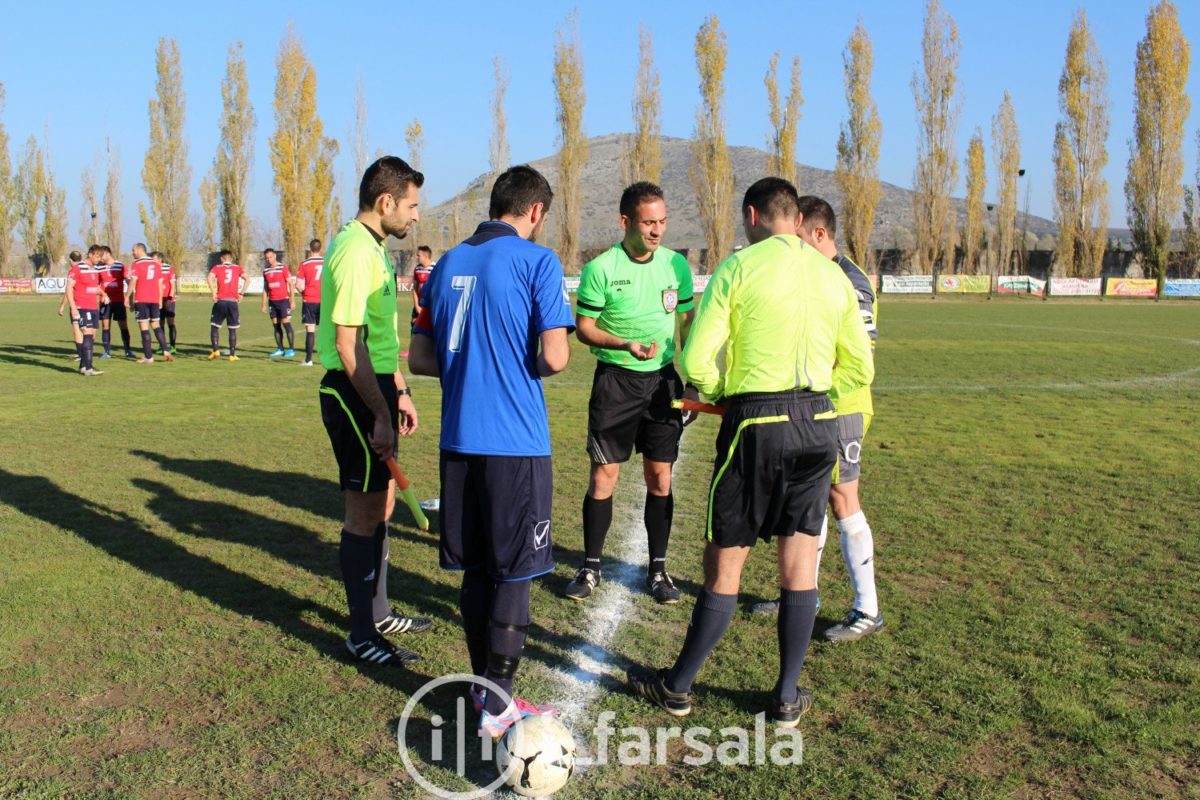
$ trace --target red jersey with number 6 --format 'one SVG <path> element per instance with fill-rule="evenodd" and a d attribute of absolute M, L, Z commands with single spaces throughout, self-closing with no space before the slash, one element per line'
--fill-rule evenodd
<path fill-rule="evenodd" d="M 244 274 L 244 270 L 237 264 L 220 263 L 212 267 L 210 273 L 215 276 L 217 284 L 217 299 L 238 301 L 239 297 L 240 282 Z"/>
<path fill-rule="evenodd" d="M 280 301 L 290 299 L 290 283 L 291 279 L 290 272 L 287 266 L 282 264 L 277 264 L 273 267 L 266 267 L 263 271 L 264 282 L 268 293 L 268 299 L 272 301 Z"/>
<path fill-rule="evenodd" d="M 134 303 L 157 303 L 160 299 L 160 280 L 161 264 L 152 258 L 137 258 L 130 264 L 129 269 L 131 278 L 136 279 Z"/>
<path fill-rule="evenodd" d="M 297 280 L 304 280 L 304 289 L 302 293 L 302 301 L 306 303 L 319 303 L 321 299 L 321 277 L 323 269 L 324 259 L 319 257 L 305 259 L 299 266 L 297 273 Z"/>
<path fill-rule="evenodd" d="M 96 291 L 102 287 L 101 276 L 99 270 L 86 262 L 80 262 L 73 265 L 67 276 L 74 280 L 73 299 L 77 308 L 91 310 L 97 310 L 99 306 L 99 297 Z"/>

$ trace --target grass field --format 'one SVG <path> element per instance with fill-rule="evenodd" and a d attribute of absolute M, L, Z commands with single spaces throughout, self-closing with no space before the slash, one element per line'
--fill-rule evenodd
<path fill-rule="evenodd" d="M 817 707 L 802 720 L 803 766 L 688 766 L 676 739 L 661 766 L 589 766 L 559 795 L 565 798 L 1200 797 L 1200 459 L 1200 306 L 1194 304 L 886 301 L 881 311 L 875 419 L 864 455 L 863 503 L 875 533 L 885 633 L 848 646 L 814 641 L 803 680 L 816 691 Z M 457 576 L 437 569 L 437 536 L 416 531 L 403 507 L 396 513 L 390 584 L 399 607 L 435 618 L 435 630 L 402 641 L 425 657 L 411 672 L 358 667 L 340 657 L 347 623 L 337 564 L 340 499 L 315 397 L 321 370 L 269 361 L 270 327 L 253 302 L 245 305 L 239 363 L 207 362 L 207 302 L 180 302 L 181 358 L 174 364 L 96 361 L 107 374 L 86 380 L 73 372 L 68 326 L 54 314 L 57 297 L 0 301 L 0 793 L 0 797 L 425 797 L 403 766 L 395 741 L 397 719 L 409 697 L 431 678 L 468 668 L 457 620 Z M 625 693 L 619 677 L 630 662 L 668 663 L 681 644 L 700 579 L 701 527 L 716 424 L 708 418 L 687 429 L 676 477 L 676 515 L 670 565 L 686 598 L 671 609 L 607 580 L 592 605 L 578 607 L 558 596 L 582 556 L 579 509 L 588 471 L 583 439 L 593 358 L 577 345 L 569 370 L 546 384 L 556 451 L 554 533 L 560 568 L 533 588 L 533 628 L 516 687 L 532 700 L 590 701 L 575 722 L 582 745 L 597 713 L 615 712 L 614 727 L 679 725 Z M 750 604 L 776 595 L 772 553 L 764 547 L 752 554 L 735 623 L 698 678 L 690 725 L 752 727 L 775 680 L 775 620 L 749 614 Z M 636 468 L 625 474 L 610 542 L 607 574 L 639 582 L 645 554 Z M 423 496 L 436 496 L 438 389 L 434 380 L 413 379 L 422 430 L 402 444 L 401 462 Z M 822 630 L 845 612 L 851 595 L 834 535 L 822 569 Z M 464 790 L 491 777 L 478 763 L 460 780 L 419 745 L 413 752 L 431 779 Z M 430 698 L 417 715 L 453 713 L 447 697 Z"/>

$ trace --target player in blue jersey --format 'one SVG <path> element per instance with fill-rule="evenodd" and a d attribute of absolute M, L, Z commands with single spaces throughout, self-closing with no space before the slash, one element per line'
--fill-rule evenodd
<path fill-rule="evenodd" d="M 507 696 L 472 689 L 473 698 L 480 715 L 480 730 L 495 738 L 523 716 L 554 711 L 512 697 L 513 678 L 522 654 L 529 623 L 530 580 L 553 570 L 551 531 L 552 469 L 547 411 L 541 380 L 566 368 L 569 355 L 568 333 L 575 328 L 561 264 L 553 251 L 535 244 L 553 197 L 548 181 L 537 171 L 525 165 L 513 167 L 497 178 L 490 198 L 489 221 L 482 223 L 472 236 L 442 256 L 424 289 L 422 310 L 414 326 L 409 361 L 413 373 L 440 377 L 442 387 L 441 470 L 441 563 L 444 568 L 463 571 L 460 607 L 472 671 L 499 686 Z"/>

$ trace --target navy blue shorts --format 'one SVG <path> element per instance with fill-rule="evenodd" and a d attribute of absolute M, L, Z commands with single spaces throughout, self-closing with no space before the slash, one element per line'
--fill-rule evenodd
<path fill-rule="evenodd" d="M 292 313 L 287 299 L 281 300 L 269 300 L 268 305 L 268 314 L 270 319 L 283 321 L 289 319 Z"/>
<path fill-rule="evenodd" d="M 320 321 L 321 304 L 318 302 L 303 302 L 302 307 L 302 323 L 306 325 L 318 325 Z"/>
<path fill-rule="evenodd" d="M 440 458 L 440 564 L 444 569 L 463 570 L 485 567 L 494 580 L 505 582 L 527 580 L 551 572 L 555 567 L 552 553 L 551 510 L 553 491 L 553 474 L 550 456 L 520 457 L 465 455 L 442 450 Z"/>
<path fill-rule="evenodd" d="M 98 309 L 85 309 L 81 308 L 77 310 L 79 314 L 78 321 L 78 327 L 81 329 L 95 329 L 98 327 L 99 313 Z"/>
<path fill-rule="evenodd" d="M 99 319 L 104 320 L 114 320 L 120 322 L 126 321 L 127 317 L 126 307 L 123 302 L 111 302 L 100 305 L 99 314 Z"/>
<path fill-rule="evenodd" d="M 176 310 L 175 306 L 176 302 L 174 298 L 165 298 L 162 303 L 161 310 L 161 318 L 174 318 L 176 315 Z"/>
<path fill-rule="evenodd" d="M 230 329 L 236 329 L 240 326 L 239 315 L 239 305 L 237 301 L 233 300 L 218 300 L 213 304 L 211 318 L 211 325 L 214 327 L 220 327 L 222 323 L 227 323 Z"/>
<path fill-rule="evenodd" d="M 137 322 L 145 322 L 160 319 L 161 307 L 159 303 L 153 303 L 135 302 L 135 313 Z"/>

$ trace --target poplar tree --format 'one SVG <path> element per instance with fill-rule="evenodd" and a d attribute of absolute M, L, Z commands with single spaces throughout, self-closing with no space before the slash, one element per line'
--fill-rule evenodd
<path fill-rule="evenodd" d="M 493 58 L 494 89 L 491 107 L 493 124 L 489 146 L 489 161 L 492 181 L 508 168 L 510 160 L 510 150 L 507 134 L 507 127 L 504 101 L 509 81 L 509 73 L 498 55 Z"/>
<path fill-rule="evenodd" d="M 101 227 L 102 242 L 111 248 L 115 256 L 119 258 L 121 251 L 121 163 L 118 149 L 114 147 L 106 135 L 105 148 L 107 157 L 105 187 L 103 202 L 103 221 Z"/>
<path fill-rule="evenodd" d="M 22 158 L 15 178 L 15 196 L 14 209 L 17 219 L 17 226 L 30 261 L 36 266 L 41 255 L 41 215 L 45 186 L 45 172 L 43 156 L 36 139 L 31 135 L 27 140 Z"/>
<path fill-rule="evenodd" d="M 565 26 L 557 31 L 554 61 L 554 81 L 560 137 L 558 201 L 555 205 L 560 224 L 558 254 L 566 270 L 573 271 L 577 265 L 581 220 L 581 174 L 587 159 L 588 147 L 583 125 L 583 114 L 586 98 L 584 86 L 582 56 L 578 33 L 577 14 L 573 11 L 567 18 Z"/>
<path fill-rule="evenodd" d="M 191 170 L 187 162 L 188 148 L 185 132 L 186 105 L 178 44 L 174 38 L 160 38 L 156 54 L 156 97 L 149 101 L 150 146 L 145 156 L 142 178 L 149 205 L 138 204 L 147 242 L 153 247 L 176 257 L 185 251 L 187 240 Z"/>
<path fill-rule="evenodd" d="M 3 114 L 5 98 L 4 84 L 0 82 L 0 274 L 2 274 L 11 256 L 13 243 L 13 231 L 17 220 L 16 199 L 14 192 L 14 178 L 10 156 L 10 146 L 8 133 L 3 123 Z"/>
<path fill-rule="evenodd" d="M 864 25 L 859 21 L 851 35 L 843 55 L 845 92 L 848 109 L 847 119 L 842 123 L 838 139 L 835 178 L 844 196 L 844 205 L 839 227 L 843 231 L 845 248 L 852 260 L 867 269 L 874 263 L 874 250 L 869 246 L 876 208 L 881 196 L 878 166 L 882 127 L 870 86 L 873 63 L 873 47 Z"/>
<path fill-rule="evenodd" d="M 1015 240 L 1018 193 L 1017 180 L 1020 170 L 1020 136 L 1015 112 L 1010 93 L 1006 90 L 1001 104 L 992 122 L 993 153 L 996 164 L 998 187 L 997 220 L 997 274 L 1006 274 L 1010 271 Z"/>
<path fill-rule="evenodd" d="M 966 161 L 967 174 L 966 179 L 966 217 L 962 240 L 964 260 L 963 266 L 964 272 L 979 274 L 981 257 L 985 246 L 984 231 L 985 213 L 984 196 L 986 185 L 986 175 L 985 152 L 982 132 L 977 128 L 969 143 Z"/>
<path fill-rule="evenodd" d="M 639 181 L 660 182 L 662 166 L 660 135 L 661 125 L 661 107 L 660 76 L 653 59 L 653 41 L 651 31 L 639 25 L 639 64 L 632 107 L 634 122 L 634 133 L 632 141 L 624 154 L 622 173 L 627 185 Z"/>
<path fill-rule="evenodd" d="M 420 171 L 420 167 L 424 141 L 423 128 L 418 118 L 414 117 L 411 123 L 406 127 L 405 132 L 406 143 L 408 148 L 409 157 L 408 161 L 414 170 Z"/>
<path fill-rule="evenodd" d="M 727 59 L 726 35 L 720 28 L 718 16 L 710 15 L 703 23 L 696 36 L 695 54 L 700 83 L 701 104 L 697 111 L 689 168 L 689 177 L 698 202 L 701 225 L 704 232 L 707 250 L 704 269 L 711 272 L 731 250 L 734 234 L 733 190 L 734 186 L 732 163 L 726 140 L 723 105 L 724 97 L 724 75 Z"/>
<path fill-rule="evenodd" d="M 780 53 L 776 52 L 772 55 L 764 81 L 768 97 L 768 113 L 771 129 L 767 142 L 769 155 L 768 170 L 770 174 L 786 179 L 799 188 L 796 155 L 797 130 L 803 102 L 800 81 L 800 62 L 798 57 L 792 58 L 790 92 L 784 103 L 780 101 L 777 71 Z"/>

